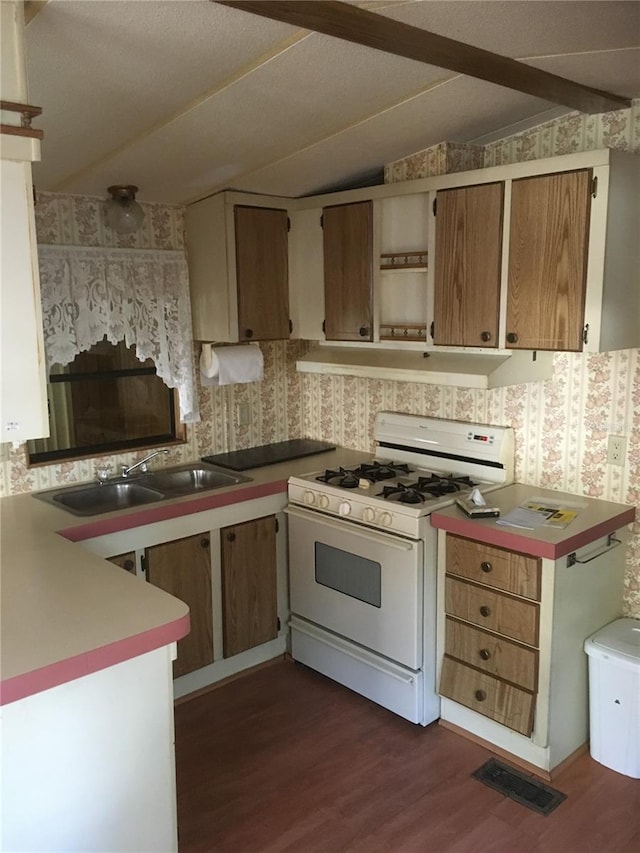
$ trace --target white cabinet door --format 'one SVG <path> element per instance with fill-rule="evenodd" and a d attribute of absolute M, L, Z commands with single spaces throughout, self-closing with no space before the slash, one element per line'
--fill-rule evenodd
<path fill-rule="evenodd" d="M 31 163 L 27 161 L 2 159 L 1 164 L 1 238 L 2 252 L 0 282 L 0 442 L 23 442 L 28 439 L 48 437 L 49 431 L 46 390 L 46 379 L 38 265 L 37 258 L 31 174 Z"/>

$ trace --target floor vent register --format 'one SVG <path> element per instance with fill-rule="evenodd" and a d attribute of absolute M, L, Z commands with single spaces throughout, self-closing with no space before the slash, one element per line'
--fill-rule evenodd
<path fill-rule="evenodd" d="M 545 816 L 555 809 L 566 798 L 565 794 L 544 784 L 534 777 L 518 771 L 495 759 L 491 759 L 470 775 L 486 785 L 519 803 Z"/>

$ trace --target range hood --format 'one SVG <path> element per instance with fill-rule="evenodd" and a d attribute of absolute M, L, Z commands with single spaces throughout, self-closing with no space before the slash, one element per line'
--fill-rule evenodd
<path fill-rule="evenodd" d="M 553 352 L 511 351 L 490 352 L 482 351 L 404 351 L 373 346 L 329 346 L 319 345 L 296 361 L 297 370 L 301 372 L 354 376 L 368 378 L 483 389 L 489 389 L 549 379 L 553 372 Z"/>

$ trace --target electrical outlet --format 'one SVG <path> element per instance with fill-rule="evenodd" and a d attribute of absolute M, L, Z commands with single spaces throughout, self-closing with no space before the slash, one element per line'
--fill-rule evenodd
<path fill-rule="evenodd" d="M 249 403 L 245 402 L 237 403 L 235 411 L 236 415 L 236 425 L 239 427 L 251 425 L 251 409 Z"/>
<path fill-rule="evenodd" d="M 608 444 L 608 449 L 607 462 L 612 465 L 624 466 L 625 462 L 627 440 L 625 436 L 609 435 Z"/>

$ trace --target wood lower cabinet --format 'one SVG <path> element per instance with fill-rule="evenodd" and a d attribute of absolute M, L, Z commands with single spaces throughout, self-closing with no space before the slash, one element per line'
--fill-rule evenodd
<path fill-rule="evenodd" d="M 512 184 L 507 303 L 506 339 L 508 347 L 526 349 L 582 351 L 583 338 L 592 180 L 592 169 L 583 170 L 514 180 Z"/>
<path fill-rule="evenodd" d="M 373 206 L 371 201 L 323 207 L 323 237 L 325 304 L 325 336 L 327 340 L 360 341 L 373 341 Z"/>
<path fill-rule="evenodd" d="M 276 638 L 278 634 L 277 591 L 276 536 L 277 529 L 275 516 L 268 516 L 221 529 L 223 635 L 224 657 L 227 658 Z"/>
<path fill-rule="evenodd" d="M 540 615 L 541 561 L 537 558 L 486 545 L 449 534 L 446 545 L 445 606 L 445 643 L 440 685 L 440 694 L 528 737 L 533 730 L 535 701 L 538 682 L 538 654 Z"/>
<path fill-rule="evenodd" d="M 437 192 L 434 317 L 434 345 L 497 347 L 500 296 L 504 183 L 491 183 Z"/>
<path fill-rule="evenodd" d="M 132 574 L 136 574 L 136 556 L 134 551 L 122 554 L 113 556 L 109 558 L 109 561 L 119 566 Z"/>
<path fill-rule="evenodd" d="M 588 661 L 584 649 L 585 639 L 621 615 L 624 571 L 626 534 L 622 531 L 585 540 L 574 553 L 564 553 L 554 559 L 536 556 L 541 541 L 511 532 L 508 538 L 522 542 L 522 552 L 480 542 L 481 537 L 493 538 L 498 528 L 469 522 L 469 537 L 438 530 L 438 657 L 442 723 L 526 767 L 537 768 L 546 776 L 587 746 L 589 731 Z M 442 515 L 458 518 L 458 510 L 443 510 Z M 571 527 L 561 535 L 572 536 Z M 473 538 L 472 529 L 477 530 L 478 539 Z"/>
<path fill-rule="evenodd" d="M 533 693 L 519 689 L 500 678 L 495 678 L 464 665 L 447 656 L 443 663 L 440 693 L 476 711 L 517 732 L 528 736 L 533 728 L 533 717 L 535 697 Z"/>
<path fill-rule="evenodd" d="M 145 550 L 144 563 L 148 581 L 183 601 L 189 606 L 191 626 L 189 634 L 177 643 L 177 658 L 173 665 L 174 677 L 178 677 L 212 663 L 214 659 L 211 567 L 209 535 L 200 534 L 150 547 Z"/>

